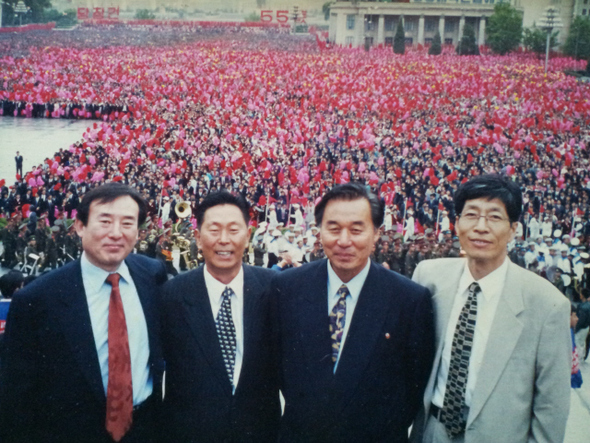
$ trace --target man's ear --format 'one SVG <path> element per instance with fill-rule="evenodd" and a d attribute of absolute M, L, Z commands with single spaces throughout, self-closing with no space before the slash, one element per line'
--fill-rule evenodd
<path fill-rule="evenodd" d="M 517 228 L 517 222 L 513 222 L 512 224 L 511 222 L 511 228 L 510 241 L 513 241 L 515 237 Z"/>
<path fill-rule="evenodd" d="M 201 241 L 201 237 L 200 232 L 197 228 L 195 231 L 194 229 L 194 234 L 197 244 L 198 248 L 201 249 L 202 249 Z"/>
<path fill-rule="evenodd" d="M 74 227 L 78 236 L 81 238 L 82 238 L 84 229 L 85 227 L 82 222 L 78 219 L 77 218 L 74 222 Z"/>

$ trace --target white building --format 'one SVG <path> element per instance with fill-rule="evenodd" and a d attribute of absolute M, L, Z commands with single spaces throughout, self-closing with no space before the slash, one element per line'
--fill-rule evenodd
<path fill-rule="evenodd" d="M 408 1 L 387 3 L 370 1 L 338 1 L 331 6 L 329 39 L 336 44 L 358 46 L 366 44 L 371 45 L 392 45 L 397 25 L 403 16 L 406 44 L 429 44 L 438 30 L 444 44 L 457 44 L 463 33 L 464 25 L 469 24 L 474 28 L 478 45 L 484 45 L 487 20 L 493 13 L 494 6 L 503 0 L 406 0 Z M 557 6 L 564 27 L 560 29 L 559 42 L 564 42 L 574 15 L 590 15 L 590 0 L 506 0 L 523 13 L 523 27 L 528 28 L 539 22 L 547 6 Z"/>

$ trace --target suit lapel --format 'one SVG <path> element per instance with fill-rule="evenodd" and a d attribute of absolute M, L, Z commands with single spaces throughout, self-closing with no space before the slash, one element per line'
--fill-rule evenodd
<path fill-rule="evenodd" d="M 342 395 L 342 404 L 346 404 L 346 399 L 352 396 L 357 385 L 361 378 L 362 374 L 370 360 L 374 347 L 389 311 L 391 301 L 388 295 L 384 295 L 384 288 L 379 283 L 377 264 L 371 263 L 370 269 L 358 299 L 340 358 L 334 380 L 334 395 Z"/>
<path fill-rule="evenodd" d="M 138 265 L 130 260 L 126 260 L 126 262 L 138 294 L 146 322 L 150 349 L 150 361 L 153 363 L 154 352 L 153 351 L 158 339 L 158 333 L 159 331 L 154 302 L 155 296 L 154 292 L 156 288 L 153 285 L 153 280 L 151 279 L 142 278 L 142 274 L 149 272 L 148 270 L 141 270 Z"/>
<path fill-rule="evenodd" d="M 475 387 L 467 424 L 468 425 L 476 418 L 496 385 L 508 361 L 511 356 L 523 330 L 523 323 L 517 318 L 524 309 L 524 304 L 520 282 L 518 276 L 519 268 L 510 262 L 505 283 L 493 322 L 480 370 Z"/>
<path fill-rule="evenodd" d="M 261 326 L 258 321 L 260 317 L 260 299 L 262 288 L 260 283 L 252 271 L 248 266 L 243 266 L 244 278 L 243 294 L 244 298 L 243 305 L 243 319 L 244 335 L 243 352 L 242 369 L 240 373 L 240 380 L 243 377 L 250 363 L 250 359 L 253 353 L 250 349 L 253 344 L 253 338 L 257 336 L 256 329 Z M 236 395 L 243 384 L 238 380 Z"/>
<path fill-rule="evenodd" d="M 93 392 L 99 401 L 105 403 L 106 399 L 94 337 L 92 329 L 90 315 L 82 278 L 80 262 L 78 259 L 73 265 L 73 271 L 71 277 L 67 282 L 67 288 L 59 288 L 60 294 L 60 300 L 64 305 L 58 318 L 65 336 L 71 348 L 72 354 L 78 363 Z"/>
<path fill-rule="evenodd" d="M 453 306 L 460 278 L 464 269 L 465 264 L 465 260 L 455 260 L 444 269 L 444 273 L 445 277 L 441 283 L 435 283 L 434 287 L 428 287 L 433 295 L 434 310 L 436 314 L 436 331 L 435 339 L 436 351 L 433 368 L 425 391 L 424 400 L 424 405 L 427 411 L 429 410 L 432 397 L 437 376 L 450 314 Z"/>
<path fill-rule="evenodd" d="M 298 319 L 300 326 L 296 329 L 301 332 L 301 340 L 308 355 L 306 361 L 310 362 L 310 374 L 317 377 L 318 385 L 331 383 L 333 376 L 333 367 L 331 357 L 331 342 L 329 330 L 328 298 L 327 289 L 327 260 L 322 260 L 315 271 L 302 284 L 300 290 L 304 295 L 301 299 L 302 306 L 295 307 L 295 312 L 300 313 Z"/>
<path fill-rule="evenodd" d="M 182 290 L 184 293 L 184 308 L 183 313 L 195 340 L 209 363 L 221 384 L 230 396 L 231 394 L 231 385 L 224 365 L 212 311 L 204 278 L 204 267 L 200 267 L 191 274 L 192 277 L 187 284 Z"/>

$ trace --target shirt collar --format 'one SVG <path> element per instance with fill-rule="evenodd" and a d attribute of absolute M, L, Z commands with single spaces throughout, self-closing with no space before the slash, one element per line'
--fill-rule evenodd
<path fill-rule="evenodd" d="M 368 274 L 369 272 L 371 262 L 369 258 L 365 267 L 354 277 L 347 283 L 342 282 L 333 269 L 329 260 L 328 261 L 328 294 L 330 298 L 334 298 L 342 285 L 345 284 L 349 290 L 350 296 L 356 300 L 359 296 Z"/>
<path fill-rule="evenodd" d="M 85 252 L 82 253 L 80 264 L 84 282 L 88 284 L 90 288 L 96 291 L 100 290 L 101 286 L 105 283 L 106 279 L 111 272 L 105 270 L 96 266 L 89 261 Z M 123 281 L 128 282 L 132 281 L 131 280 L 130 272 L 124 260 L 114 273 L 119 273 Z"/>
<path fill-rule="evenodd" d="M 224 284 L 213 277 L 208 270 L 206 264 L 204 266 L 204 276 L 206 287 L 210 297 L 214 297 L 214 300 L 219 301 L 226 287 L 230 287 L 238 298 L 242 298 L 243 289 L 244 275 L 243 270 L 243 266 L 241 266 L 239 271 L 235 278 L 228 284 Z"/>
<path fill-rule="evenodd" d="M 481 292 L 486 300 L 488 300 L 497 294 L 501 293 L 505 282 L 509 261 L 507 256 L 502 264 L 502 265 L 478 281 L 472 275 L 465 260 L 465 267 L 459 283 L 459 294 L 463 294 L 473 282 L 477 281 L 481 288 Z"/>

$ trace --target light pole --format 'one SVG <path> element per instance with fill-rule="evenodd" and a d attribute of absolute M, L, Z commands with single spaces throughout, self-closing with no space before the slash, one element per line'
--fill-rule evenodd
<path fill-rule="evenodd" d="M 559 11 L 556 7 L 550 6 L 546 8 L 544 13 L 540 21 L 540 28 L 545 30 L 547 33 L 546 47 L 545 68 L 545 73 L 547 73 L 548 67 L 548 63 L 550 47 L 550 42 L 551 36 L 553 29 L 557 28 L 561 28 L 563 26 L 561 20 L 559 16 Z"/>

